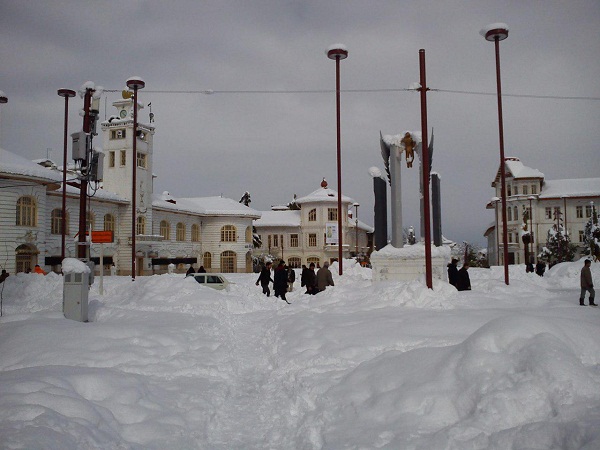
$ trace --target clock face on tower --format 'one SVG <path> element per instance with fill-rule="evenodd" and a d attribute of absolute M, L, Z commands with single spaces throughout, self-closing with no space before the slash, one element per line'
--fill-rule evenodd
<path fill-rule="evenodd" d="M 123 110 L 120 111 L 120 116 L 121 118 L 125 118 L 127 115 L 127 111 L 123 109 Z"/>

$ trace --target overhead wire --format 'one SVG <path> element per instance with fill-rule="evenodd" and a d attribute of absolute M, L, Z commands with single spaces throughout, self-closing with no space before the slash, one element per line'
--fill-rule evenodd
<path fill-rule="evenodd" d="M 204 95 L 225 94 L 312 94 L 335 93 L 335 89 L 315 89 L 299 90 L 294 90 L 145 90 L 146 93 L 153 94 L 200 94 Z M 503 97 L 527 98 L 544 99 L 571 100 L 578 100 L 599 101 L 600 97 L 586 96 L 569 96 L 549 95 L 527 94 L 517 94 L 503 93 Z M 397 92 L 417 92 L 417 89 L 405 88 L 376 88 L 374 89 L 340 89 L 340 92 L 351 93 L 374 93 Z M 455 94 L 473 95 L 496 96 L 496 92 L 489 92 L 445 89 L 430 88 L 428 92 L 435 92 Z M 121 92 L 121 90 L 113 89 L 104 89 L 104 92 Z"/>

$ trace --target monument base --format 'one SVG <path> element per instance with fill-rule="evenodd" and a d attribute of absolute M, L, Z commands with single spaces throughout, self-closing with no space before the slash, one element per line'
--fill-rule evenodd
<path fill-rule="evenodd" d="M 372 278 L 373 282 L 390 281 L 409 281 L 425 279 L 425 247 L 423 243 L 418 243 L 414 245 L 408 245 L 402 248 L 396 248 L 389 245 L 378 251 L 374 251 L 370 257 L 373 273 Z M 442 280 L 447 281 L 447 272 L 446 267 L 450 260 L 451 256 L 451 252 L 449 247 L 439 247 L 431 246 L 432 278 L 436 278 Z"/>

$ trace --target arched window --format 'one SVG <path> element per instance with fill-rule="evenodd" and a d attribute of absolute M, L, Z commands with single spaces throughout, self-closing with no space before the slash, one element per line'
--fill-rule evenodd
<path fill-rule="evenodd" d="M 508 221 L 512 221 L 512 209 L 513 208 L 509 207 L 507 209 L 507 219 Z"/>
<path fill-rule="evenodd" d="M 308 214 L 308 221 L 316 221 L 316 208 L 311 210 L 310 210 Z"/>
<path fill-rule="evenodd" d="M 250 226 L 246 227 L 245 238 L 246 243 L 250 243 L 253 241 L 252 236 L 252 227 Z"/>
<path fill-rule="evenodd" d="M 301 258 L 299 257 L 290 257 L 288 260 L 288 266 L 292 268 L 300 268 L 301 266 Z"/>
<path fill-rule="evenodd" d="M 200 228 L 198 224 L 192 224 L 191 229 L 191 241 L 194 242 L 199 242 L 200 240 Z"/>
<path fill-rule="evenodd" d="M 16 226 L 28 226 L 33 227 L 37 226 L 37 206 L 34 198 L 29 196 L 23 196 L 18 199 L 16 206 Z"/>
<path fill-rule="evenodd" d="M 115 216 L 111 214 L 105 214 L 104 217 L 104 231 L 115 231 Z"/>
<path fill-rule="evenodd" d="M 220 269 L 222 273 L 235 273 L 236 261 L 236 253 L 232 251 L 226 251 L 221 254 L 221 267 Z"/>
<path fill-rule="evenodd" d="M 518 208 L 516 205 L 514 208 L 514 220 L 517 221 L 518 219 Z"/>
<path fill-rule="evenodd" d="M 143 235 L 145 234 L 146 224 L 146 220 L 144 216 L 139 216 L 137 217 L 136 226 L 136 234 L 139 235 Z"/>
<path fill-rule="evenodd" d="M 226 225 L 221 228 L 221 241 L 224 242 L 236 242 L 236 227 L 232 225 Z"/>
<path fill-rule="evenodd" d="M 52 210 L 51 217 L 51 234 L 58 235 L 62 235 L 62 209 L 56 209 Z M 65 233 L 67 234 L 69 233 L 68 224 L 69 224 L 68 217 L 68 213 L 66 213 L 66 226 Z"/>
<path fill-rule="evenodd" d="M 203 255 L 203 265 L 206 270 L 211 269 L 212 267 L 212 256 L 210 252 L 205 252 Z"/>
<path fill-rule="evenodd" d="M 307 266 L 311 264 L 309 263 L 314 263 L 316 267 L 318 264 L 319 266 L 320 259 L 317 257 L 308 257 L 307 260 Z"/>
<path fill-rule="evenodd" d="M 94 230 L 95 217 L 94 216 L 93 212 L 89 211 L 87 211 L 86 214 L 86 230 Z"/>
<path fill-rule="evenodd" d="M 176 240 L 182 242 L 180 241 L 185 241 L 185 237 L 186 231 L 185 224 L 181 222 L 178 222 L 176 226 Z"/>
<path fill-rule="evenodd" d="M 163 219 L 160 223 L 159 228 L 159 233 L 163 238 L 165 240 L 170 240 L 170 225 L 168 221 L 164 220 Z"/>

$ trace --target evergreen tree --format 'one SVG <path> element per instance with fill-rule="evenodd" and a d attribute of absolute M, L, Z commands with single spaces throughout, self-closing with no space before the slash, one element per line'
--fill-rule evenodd
<path fill-rule="evenodd" d="M 586 245 L 586 248 L 584 252 L 585 255 L 591 255 L 595 261 L 600 260 L 600 227 L 598 223 L 598 216 L 595 208 L 593 208 L 592 216 L 585 226 L 584 233 L 584 241 Z"/>
<path fill-rule="evenodd" d="M 562 225 L 554 225 L 548 232 L 547 244 L 538 257 L 547 262 L 552 266 L 557 263 L 573 261 L 577 248 L 577 246 L 571 243 L 569 235 L 565 233 Z"/>

